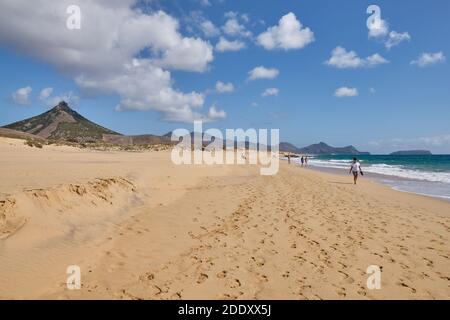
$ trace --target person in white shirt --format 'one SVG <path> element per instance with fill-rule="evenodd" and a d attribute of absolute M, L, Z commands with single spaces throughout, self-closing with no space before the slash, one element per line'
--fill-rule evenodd
<path fill-rule="evenodd" d="M 359 174 L 363 175 L 363 173 L 361 169 L 361 165 L 359 161 L 355 158 L 354 157 L 349 173 L 352 173 L 354 178 L 354 184 L 356 185 Z"/>

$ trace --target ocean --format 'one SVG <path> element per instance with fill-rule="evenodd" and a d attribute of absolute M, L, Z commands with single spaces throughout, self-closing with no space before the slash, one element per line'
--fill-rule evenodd
<path fill-rule="evenodd" d="M 366 155 L 357 157 L 360 161 L 366 178 L 371 178 L 388 185 L 397 190 L 442 198 L 450 200 L 450 155 L 432 155 L 402 156 L 380 155 Z M 330 156 L 314 156 L 310 158 L 308 164 L 313 167 L 327 169 L 330 171 L 346 174 L 348 173 L 353 156 L 328 155 Z M 295 159 L 294 162 L 300 162 L 300 159 Z"/>

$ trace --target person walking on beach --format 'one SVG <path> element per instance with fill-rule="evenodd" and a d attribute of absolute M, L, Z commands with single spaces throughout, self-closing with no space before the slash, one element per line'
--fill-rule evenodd
<path fill-rule="evenodd" d="M 304 164 L 304 158 L 302 155 L 301 160 L 301 166 L 305 165 Z"/>
<path fill-rule="evenodd" d="M 304 163 L 305 161 L 305 166 L 307 166 L 308 162 L 308 156 L 305 156 Z"/>
<path fill-rule="evenodd" d="M 357 184 L 357 180 L 360 173 L 362 176 L 363 174 L 359 160 L 356 159 L 358 158 L 353 158 L 353 160 L 349 173 L 351 173 L 353 174 L 354 182 L 355 186 Z"/>

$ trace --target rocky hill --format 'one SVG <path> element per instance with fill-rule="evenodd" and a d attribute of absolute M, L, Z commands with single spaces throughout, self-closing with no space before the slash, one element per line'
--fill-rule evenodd
<path fill-rule="evenodd" d="M 303 148 L 298 148 L 289 143 L 283 142 L 280 145 L 280 151 L 285 152 L 290 152 L 300 154 L 304 154 L 325 155 L 329 154 L 342 155 L 367 155 L 371 153 L 366 152 L 362 152 L 358 150 L 353 146 L 341 147 L 333 147 L 323 142 L 317 144 L 313 144 Z"/>
<path fill-rule="evenodd" d="M 102 140 L 104 134 L 109 134 L 120 135 L 120 134 L 88 120 L 69 107 L 67 103 L 63 101 L 50 110 L 37 116 L 7 125 L 4 128 L 10 129 L 39 136 L 46 139 L 62 140 L 71 141 L 82 142 L 97 141 Z"/>

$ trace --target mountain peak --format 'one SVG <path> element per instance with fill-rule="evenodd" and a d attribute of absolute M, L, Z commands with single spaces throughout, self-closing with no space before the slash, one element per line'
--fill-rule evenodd
<path fill-rule="evenodd" d="M 102 140 L 104 134 L 121 135 L 118 133 L 110 130 L 88 120 L 69 107 L 66 101 L 62 101 L 50 110 L 37 116 L 7 125 L 5 128 L 32 134 L 39 136 L 45 139 L 65 140 L 82 142 L 87 141 L 95 141 Z"/>
<path fill-rule="evenodd" d="M 54 110 L 69 111 L 73 111 L 72 110 L 67 103 L 63 100 L 64 101 L 60 101 L 53 109 Z"/>

